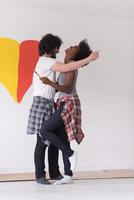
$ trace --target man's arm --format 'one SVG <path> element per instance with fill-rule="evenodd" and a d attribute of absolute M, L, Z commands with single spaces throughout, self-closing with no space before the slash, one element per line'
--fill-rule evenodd
<path fill-rule="evenodd" d="M 65 73 L 65 85 L 60 85 L 50 80 L 46 77 L 41 77 L 40 80 L 45 84 L 49 85 L 53 87 L 58 91 L 60 91 L 66 93 L 70 93 L 73 87 L 73 85 L 75 77 L 75 71 L 71 72 L 69 72 Z"/>

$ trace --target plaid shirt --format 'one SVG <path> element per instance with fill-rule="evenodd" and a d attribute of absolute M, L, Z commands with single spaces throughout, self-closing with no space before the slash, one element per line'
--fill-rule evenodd
<path fill-rule="evenodd" d="M 48 120 L 50 118 L 54 111 L 54 101 L 52 100 L 50 100 L 40 96 L 35 96 L 33 97 L 33 101 L 29 114 L 29 116 L 27 128 L 27 134 L 40 134 L 40 131 L 44 120 Z"/>
<path fill-rule="evenodd" d="M 63 120 L 68 137 L 69 141 L 75 139 L 79 145 L 80 143 L 84 137 L 84 135 L 81 128 L 81 108 L 80 101 L 78 95 L 74 95 L 76 96 L 65 96 L 57 100 L 57 108 L 59 108 L 62 102 L 65 102 L 62 114 L 61 115 L 61 116 Z"/>

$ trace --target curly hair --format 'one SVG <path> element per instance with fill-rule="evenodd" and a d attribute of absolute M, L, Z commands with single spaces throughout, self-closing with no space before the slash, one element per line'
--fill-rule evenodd
<path fill-rule="evenodd" d="M 91 50 L 89 45 L 88 44 L 87 40 L 85 40 L 87 39 L 83 40 L 79 43 L 78 47 L 79 45 L 79 49 L 75 56 L 73 60 L 75 61 L 83 59 L 89 56 L 92 52 L 92 50 Z"/>
<path fill-rule="evenodd" d="M 57 48 L 59 49 L 62 43 L 63 43 L 61 39 L 57 36 L 53 35 L 49 33 L 50 34 L 47 34 L 40 40 L 39 45 L 39 56 L 41 56 L 45 54 L 45 53 L 49 54 L 49 53 L 53 52 L 54 49 Z"/>

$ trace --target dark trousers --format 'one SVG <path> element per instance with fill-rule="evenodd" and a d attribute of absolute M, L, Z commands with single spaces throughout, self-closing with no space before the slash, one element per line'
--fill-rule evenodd
<path fill-rule="evenodd" d="M 43 143 L 43 142 L 40 136 L 38 134 L 37 136 L 37 142 L 35 148 L 34 155 L 35 171 L 35 175 L 36 179 L 43 177 L 46 175 L 45 168 L 45 153 L 47 145 Z M 60 175 L 60 173 L 58 163 L 58 156 L 59 152 L 57 148 L 52 144 L 48 147 L 48 158 L 49 170 L 49 174 L 50 178 L 54 178 Z"/>
<path fill-rule="evenodd" d="M 61 109 L 56 110 L 54 114 L 53 114 L 49 120 L 43 122 L 43 125 L 41 131 L 41 135 L 44 142 L 47 139 L 56 147 L 62 151 L 64 166 L 65 175 L 73 176 L 72 175 L 72 171 L 70 170 L 70 166 L 69 157 L 72 156 L 73 152 L 73 151 L 70 147 L 70 143 L 68 141 L 67 132 L 66 134 L 65 127 L 63 121 L 61 117 L 61 114 L 63 109 L 63 105 L 59 108 Z"/>

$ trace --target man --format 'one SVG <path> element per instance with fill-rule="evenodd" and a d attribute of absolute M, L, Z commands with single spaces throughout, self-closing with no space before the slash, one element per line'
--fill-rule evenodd
<path fill-rule="evenodd" d="M 42 119 L 47 119 L 52 114 L 54 109 L 54 102 L 48 99 L 53 99 L 55 94 L 55 90 L 51 90 L 51 88 L 42 88 L 39 83 L 38 89 L 34 88 L 33 101 L 30 112 L 28 125 L 27 132 L 29 134 L 37 134 L 37 140 L 34 153 L 35 173 L 35 175 L 37 183 L 44 184 L 50 184 L 48 180 L 46 179 L 45 164 L 45 156 L 46 146 L 42 141 L 39 135 L 40 131 L 40 127 L 42 122 L 41 123 L 39 122 L 44 120 Z M 59 49 L 62 43 L 61 39 L 59 37 L 51 35 L 52 34 L 46 34 L 42 39 L 39 44 L 39 54 L 41 57 L 44 47 L 46 52 L 50 53 L 50 58 L 56 58 L 56 55 L 59 51 Z M 49 175 L 51 179 L 56 179 L 61 180 L 62 176 L 59 170 L 58 161 L 58 150 L 55 146 L 51 144 L 48 149 L 48 157 L 49 171 Z M 37 85 L 36 84 L 37 75 L 33 74 L 33 86 Z M 42 100 L 41 97 L 43 93 L 44 93 L 47 100 L 45 101 Z M 55 81 L 55 74 L 52 75 L 48 77 L 52 79 L 51 80 Z M 38 65 L 41 65 L 41 61 L 39 58 Z M 41 108 L 43 105 L 43 112 L 40 112 L 42 108 Z M 45 41 L 45 47 L 42 46 Z M 49 90 L 50 92 L 52 94 L 49 94 Z M 42 60 L 42 64 L 44 64 L 43 62 Z M 38 106 L 38 108 L 34 108 Z M 36 109 L 36 113 L 35 115 L 35 111 Z M 47 62 L 47 57 L 46 60 Z"/>

